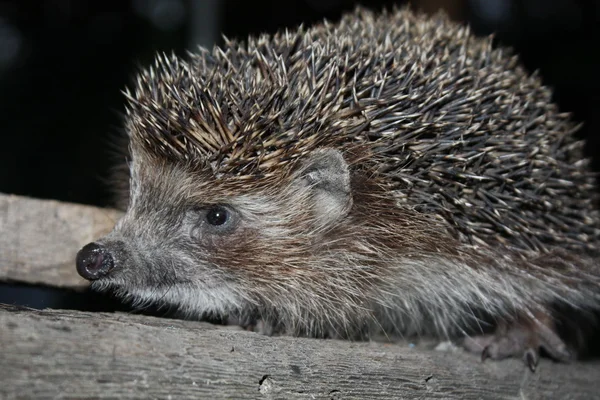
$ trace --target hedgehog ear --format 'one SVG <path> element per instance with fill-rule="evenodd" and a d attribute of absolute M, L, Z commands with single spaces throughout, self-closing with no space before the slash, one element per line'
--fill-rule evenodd
<path fill-rule="evenodd" d="M 300 179 L 302 186 L 309 187 L 313 194 L 312 198 L 314 211 L 322 226 L 335 221 L 347 214 L 352 204 L 352 198 L 350 180 L 350 173 L 348 165 L 341 152 L 334 149 L 326 148 L 316 150 L 312 152 L 305 161 L 301 170 Z"/>

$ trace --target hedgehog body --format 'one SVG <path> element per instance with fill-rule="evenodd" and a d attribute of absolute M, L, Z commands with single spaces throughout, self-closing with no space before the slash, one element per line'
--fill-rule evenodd
<path fill-rule="evenodd" d="M 556 324 L 554 310 L 563 306 L 586 311 L 600 308 L 600 268 L 596 265 L 600 228 L 595 179 L 581 153 L 582 143 L 572 135 L 578 127 L 551 102 L 551 93 L 536 76 L 530 76 L 506 50 L 492 48 L 491 39 L 474 38 L 467 28 L 450 23 L 444 16 L 426 17 L 403 10 L 377 15 L 361 9 L 334 24 L 326 23 L 304 30 L 267 35 L 241 43 L 231 41 L 211 52 L 203 50 L 187 59 L 159 56 L 154 66 L 142 72 L 128 98 L 127 129 L 130 141 L 130 187 L 127 212 L 109 235 L 85 247 L 78 255 L 78 271 L 100 290 L 111 288 L 130 300 L 172 303 L 190 316 L 218 315 L 252 323 L 260 320 L 271 329 L 297 334 L 354 337 L 382 330 L 387 334 L 465 334 L 485 323 L 529 327 L 536 344 L 557 358 L 566 358 L 564 343 L 539 332 Z M 479 342 L 493 358 L 514 354 L 502 347 L 497 339 Z"/>

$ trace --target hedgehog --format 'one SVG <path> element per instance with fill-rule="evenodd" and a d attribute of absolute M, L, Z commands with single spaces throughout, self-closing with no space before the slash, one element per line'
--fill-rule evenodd
<path fill-rule="evenodd" d="M 575 136 L 579 126 L 552 102 L 552 94 L 537 75 L 528 73 L 509 49 L 493 46 L 493 37 L 479 38 L 441 14 L 428 16 L 403 8 L 378 13 L 359 8 L 334 23 L 326 21 L 312 27 L 252 37 L 245 41 L 228 40 L 211 51 L 202 48 L 184 58 L 161 53 L 152 66 L 140 72 L 133 90 L 126 90 L 126 130 L 128 139 L 126 211 L 109 234 L 80 249 L 76 261 L 77 272 L 97 291 L 110 291 L 132 303 L 170 305 L 191 318 L 219 318 L 272 334 L 362 339 L 381 334 L 391 337 L 427 336 L 456 340 L 485 359 L 520 357 L 534 371 L 541 353 L 565 362 L 581 353 L 581 324 L 564 316 L 581 315 L 586 322 L 600 309 L 600 269 L 597 264 L 600 234 L 596 177 L 582 153 L 583 142 Z"/>

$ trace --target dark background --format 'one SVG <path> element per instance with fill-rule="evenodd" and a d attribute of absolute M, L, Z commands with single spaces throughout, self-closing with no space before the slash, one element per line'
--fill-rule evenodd
<path fill-rule="evenodd" d="M 114 147 L 121 130 L 124 98 L 120 91 L 132 81 L 139 67 L 150 64 L 156 51 L 174 52 L 181 56 L 198 45 L 209 46 L 221 43 L 221 32 L 229 37 L 238 38 L 319 21 L 325 18 L 335 20 L 358 3 L 375 10 L 404 1 L 299 0 L 124 0 L 112 1 L 54 0 L 0 1 L 0 192 L 103 206 L 111 204 L 110 167 L 115 161 Z M 412 0 L 413 8 L 433 12 L 443 7 L 453 19 L 470 24 L 475 33 L 485 35 L 495 32 L 499 44 L 513 47 L 530 71 L 539 70 L 544 82 L 554 89 L 555 99 L 564 111 L 572 112 L 576 119 L 585 123 L 580 135 L 588 140 L 587 153 L 599 170 L 600 111 L 600 0 Z M 103 298 L 89 294 L 66 293 L 46 288 L 0 285 L 0 301 L 39 307 L 94 309 L 113 309 L 121 307 Z"/>

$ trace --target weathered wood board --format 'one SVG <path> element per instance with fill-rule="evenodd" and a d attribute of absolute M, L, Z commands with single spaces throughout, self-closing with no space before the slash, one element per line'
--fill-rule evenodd
<path fill-rule="evenodd" d="M 40 200 L 0 193 L 0 281 L 14 281 L 35 284 L 43 284 L 52 286 L 78 288 L 85 287 L 89 284 L 75 272 L 75 255 L 83 245 L 109 232 L 120 215 L 119 211 L 50 200 Z"/>
<path fill-rule="evenodd" d="M 197 322 L 173 320 L 119 313 L 108 314 L 49 310 L 38 311 L 0 305 L 0 398 L 110 398 L 281 399 L 549 399 L 599 399 L 600 363 L 557 364 L 544 359 L 533 374 L 518 360 L 480 363 L 477 356 L 460 352 L 443 352 L 392 344 L 264 336 L 254 333 Z"/>

